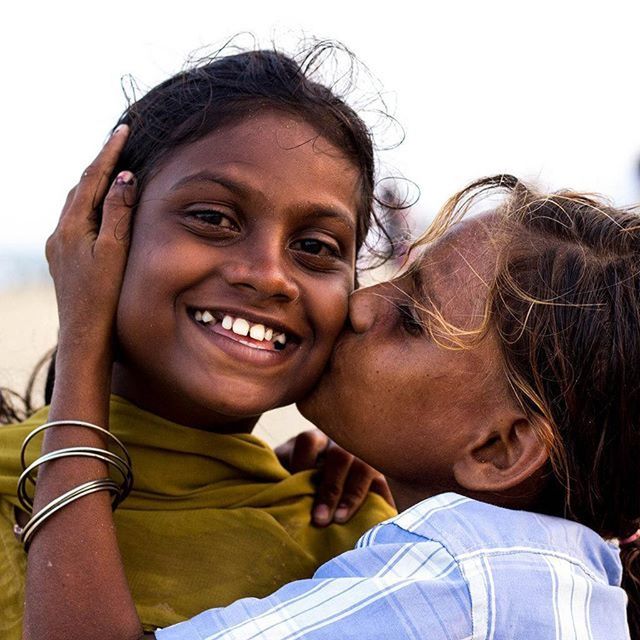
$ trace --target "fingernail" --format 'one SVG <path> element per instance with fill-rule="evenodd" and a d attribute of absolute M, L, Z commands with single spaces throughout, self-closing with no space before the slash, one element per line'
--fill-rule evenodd
<path fill-rule="evenodd" d="M 116 180 L 116 184 L 121 185 L 131 185 L 135 183 L 135 178 L 132 172 L 128 171 L 122 171 L 117 175 Z"/>
<path fill-rule="evenodd" d="M 123 131 L 126 125 L 122 124 L 116 127 L 113 132 L 112 135 L 113 136 Z"/>
<path fill-rule="evenodd" d="M 347 520 L 349 511 L 348 507 L 340 506 L 336 509 L 334 516 L 334 521 L 341 523 L 345 522 Z"/>
<path fill-rule="evenodd" d="M 322 522 L 320 523 L 325 523 L 329 521 L 330 513 L 329 509 L 327 505 L 318 505 L 314 510 L 313 516 L 315 521 Z"/>

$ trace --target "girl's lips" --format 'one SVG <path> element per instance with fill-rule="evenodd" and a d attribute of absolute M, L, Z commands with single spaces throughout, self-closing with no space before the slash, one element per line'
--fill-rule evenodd
<path fill-rule="evenodd" d="M 192 324 L 196 326 L 201 334 L 223 351 L 235 359 L 245 361 L 252 364 L 276 365 L 281 363 L 295 351 L 297 344 L 288 343 L 283 349 L 277 350 L 272 342 L 258 341 L 254 340 L 248 336 L 241 336 L 230 330 L 224 329 L 220 323 L 204 325 L 196 321 L 192 315 L 188 314 Z"/>
<path fill-rule="evenodd" d="M 240 343 L 249 348 L 265 351 L 274 351 L 279 352 L 284 349 L 276 349 L 275 344 L 271 341 L 266 340 L 260 341 L 255 340 L 248 335 L 244 336 L 237 334 L 231 330 L 225 329 L 219 322 L 214 325 L 203 325 L 203 329 L 220 335 Z"/>
<path fill-rule="evenodd" d="M 202 321 L 204 324 L 222 322 L 223 326 L 227 322 L 235 324 L 236 321 L 240 321 L 244 325 L 248 325 L 249 329 L 261 328 L 260 334 L 264 339 L 269 341 L 281 334 L 286 337 L 286 341 L 300 342 L 300 337 L 292 327 L 277 320 L 259 316 L 252 312 L 244 310 L 238 310 L 231 308 L 223 310 L 215 307 L 210 308 L 188 305 L 187 308 L 187 313 L 198 321 Z M 224 327 L 227 329 L 231 328 L 231 325 Z M 235 330 L 234 333 L 239 334 Z M 267 333 L 269 337 L 265 337 Z"/>

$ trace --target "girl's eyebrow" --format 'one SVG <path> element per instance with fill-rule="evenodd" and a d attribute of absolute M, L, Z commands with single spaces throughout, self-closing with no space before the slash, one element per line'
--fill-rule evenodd
<path fill-rule="evenodd" d="M 181 188 L 190 184 L 212 182 L 217 183 L 237 194 L 241 194 L 247 191 L 249 187 L 241 182 L 231 179 L 227 176 L 222 175 L 208 171 L 203 171 L 186 176 L 177 181 L 170 189 L 171 193 Z"/>
<path fill-rule="evenodd" d="M 355 225 L 350 216 L 337 209 L 324 206 L 319 206 L 321 207 L 314 206 L 312 212 L 308 217 L 319 218 L 327 218 L 332 219 L 344 226 L 351 233 L 355 233 Z"/>
<path fill-rule="evenodd" d="M 249 190 L 249 186 L 242 182 L 230 178 L 226 176 L 208 171 L 203 171 L 186 176 L 180 179 L 170 188 L 170 192 L 174 192 L 185 186 L 192 184 L 213 182 L 221 185 L 237 195 L 245 194 Z M 355 224 L 348 212 L 344 212 L 339 208 L 324 206 L 313 206 L 312 215 L 315 218 L 330 218 L 340 223 L 347 228 L 350 233 L 355 233 Z"/>

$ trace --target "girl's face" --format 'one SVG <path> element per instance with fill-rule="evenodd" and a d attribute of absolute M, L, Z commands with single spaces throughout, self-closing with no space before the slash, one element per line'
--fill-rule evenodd
<path fill-rule="evenodd" d="M 350 325 L 340 336 L 329 364 L 317 387 L 299 406 L 303 414 L 343 446 L 386 474 L 395 497 L 404 487 L 412 487 L 420 494 L 416 500 L 436 492 L 456 489 L 452 468 L 456 455 L 472 441 L 474 432 L 481 421 L 504 419 L 513 401 L 502 373 L 501 357 L 496 337 L 490 332 L 475 346 L 464 349 L 447 348 L 435 341 L 421 325 L 432 322 L 427 314 L 416 308 L 415 301 L 427 309 L 439 310 L 445 320 L 460 328 L 475 328 L 481 324 L 490 281 L 496 265 L 496 251 L 492 244 L 486 218 L 474 218 L 456 225 L 437 242 L 426 249 L 415 269 L 391 282 L 360 290 L 351 297 Z"/>
<path fill-rule="evenodd" d="M 304 120 L 279 112 L 266 110 L 235 125 L 222 128 L 172 154 L 149 179 L 138 207 L 117 319 L 121 356 L 114 370 L 114 391 L 159 415 L 189 425 L 235 431 L 250 430 L 260 412 L 298 400 L 311 387 L 322 370 L 346 318 L 348 297 L 354 283 L 356 219 L 359 201 L 359 173 L 352 163 Z"/>

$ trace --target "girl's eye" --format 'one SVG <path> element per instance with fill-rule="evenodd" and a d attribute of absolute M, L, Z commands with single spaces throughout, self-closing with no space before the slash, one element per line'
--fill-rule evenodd
<path fill-rule="evenodd" d="M 213 228 L 219 228 L 237 230 L 238 226 L 233 219 L 217 210 L 203 209 L 201 210 L 189 210 L 187 213 L 191 219 L 204 226 L 209 226 Z"/>
<path fill-rule="evenodd" d="M 311 238 L 296 241 L 290 246 L 294 251 L 298 251 L 315 256 L 326 258 L 340 257 L 340 252 L 337 246 L 333 246 L 326 242 Z"/>
<path fill-rule="evenodd" d="M 418 318 L 414 307 L 405 303 L 397 303 L 396 306 L 403 329 L 412 336 L 418 336 L 423 334 L 424 330 L 424 326 L 422 320 Z"/>

